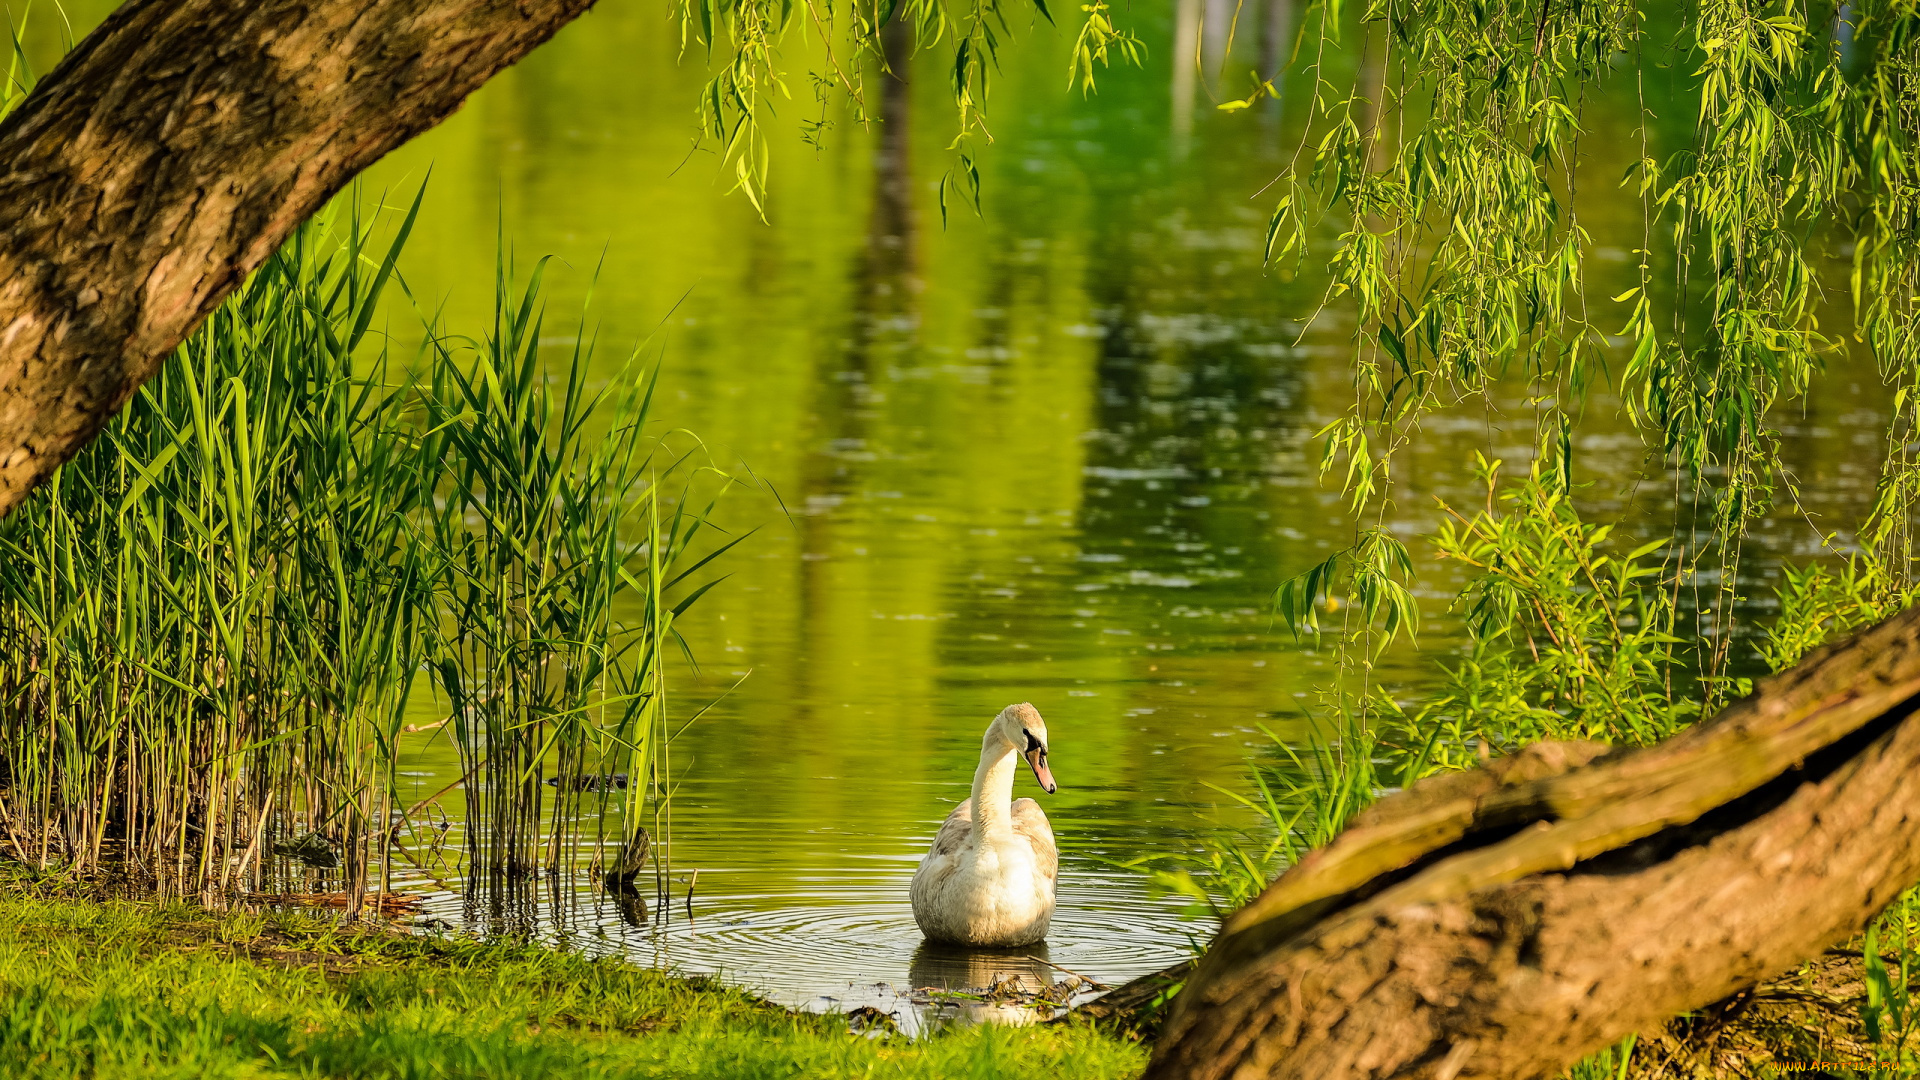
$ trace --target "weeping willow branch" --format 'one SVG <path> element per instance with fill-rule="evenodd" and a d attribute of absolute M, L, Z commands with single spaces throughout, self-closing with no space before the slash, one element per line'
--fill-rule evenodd
<path fill-rule="evenodd" d="M 1671 605 L 1672 630 L 1704 641 L 1697 661 L 1712 688 L 1725 670 L 1740 544 L 1754 520 L 1800 492 L 1781 466 L 1777 418 L 1807 401 L 1828 361 L 1861 349 L 1876 359 L 1897 403 L 1877 503 L 1861 534 L 1901 583 L 1912 580 L 1910 522 L 1920 491 L 1913 444 L 1920 346 L 1916 315 L 1920 268 L 1920 18 L 1913 0 L 1877 0 L 1847 5 L 1695 0 L 1679 10 L 1638 0 L 1518 0 L 1495 4 L 1374 0 L 1356 13 L 1333 1 L 1315 5 L 1312 118 L 1282 182 L 1268 230 L 1268 258 L 1289 273 L 1322 259 L 1328 284 L 1320 308 L 1352 316 L 1353 404 L 1323 430 L 1322 471 L 1348 494 L 1362 546 L 1394 503 L 1394 463 L 1427 418 L 1443 411 L 1520 404 L 1531 412 L 1547 473 L 1573 487 L 1571 431 L 1603 386 L 1646 441 L 1652 461 L 1684 479 L 1676 504 L 1706 507 L 1705 540 L 1675 544 L 1664 571 L 1672 593 L 1693 592 L 1693 606 Z M 1590 295 L 1589 267 L 1598 243 L 1578 218 L 1578 189 L 1602 171 L 1640 196 L 1643 218 L 1634 284 L 1616 296 Z M 1630 161 L 1579 147 L 1587 104 L 1606 96 L 1616 107 L 1630 90 L 1643 148 Z M 1325 57 L 1352 37 L 1354 20 L 1385 42 L 1388 77 L 1371 84 L 1363 62 L 1346 90 L 1327 77 Z M 1665 134 L 1644 89 L 1643 71 L 1666 69 L 1676 89 Z M 1846 295 L 1855 332 L 1844 337 L 1821 325 L 1821 312 Z M 1282 589 L 1283 615 L 1299 623 L 1304 576 Z M 1846 290 L 1825 267 L 1847 254 L 1853 266 Z M 1382 608 L 1393 625 L 1360 630 L 1390 636 L 1408 621 Z"/>
<path fill-rule="evenodd" d="M 896 20 L 912 27 L 912 52 L 945 53 L 948 83 L 955 110 L 954 163 L 939 184 L 943 220 L 951 196 L 961 196 L 978 206 L 977 142 L 993 142 L 987 122 L 987 101 L 1001 49 L 1013 39 L 1017 15 L 998 0 L 853 0 L 843 6 L 831 0 L 806 0 L 804 17 L 819 45 L 818 61 L 827 68 L 812 78 L 823 103 L 838 92 L 859 124 L 878 121 L 867 109 L 865 80 L 870 70 L 888 70 L 889 63 L 880 33 Z M 718 149 L 739 190 L 765 215 L 770 163 L 765 127 L 779 101 L 793 98 L 781 48 L 798 14 L 791 0 L 677 0 L 683 50 L 696 45 L 720 65 L 703 91 L 697 107 L 701 138 Z M 1081 7 L 1083 18 L 1069 62 L 1068 85 L 1089 94 L 1095 87 L 1096 69 L 1107 67 L 1116 58 L 1139 65 L 1146 46 L 1132 31 L 1115 26 L 1109 5 L 1097 0 Z M 1055 14 L 1047 0 L 1033 0 L 1029 19 L 1055 25 Z M 826 122 L 808 125 L 818 131 Z"/>

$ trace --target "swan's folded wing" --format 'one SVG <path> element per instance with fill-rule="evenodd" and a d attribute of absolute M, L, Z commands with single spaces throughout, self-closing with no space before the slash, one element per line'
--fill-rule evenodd
<path fill-rule="evenodd" d="M 970 833 L 972 826 L 971 798 L 959 804 L 943 823 L 935 838 L 929 853 L 929 858 L 949 856 L 960 850 Z"/>
<path fill-rule="evenodd" d="M 1025 798 L 1012 802 L 1013 830 L 1026 839 L 1034 850 L 1038 868 L 1049 881 L 1057 880 L 1058 852 L 1048 819 L 1036 800 Z"/>

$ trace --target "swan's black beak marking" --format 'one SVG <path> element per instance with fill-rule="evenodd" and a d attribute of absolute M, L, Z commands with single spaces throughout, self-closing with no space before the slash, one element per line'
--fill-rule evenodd
<path fill-rule="evenodd" d="M 1036 780 L 1045 792 L 1049 794 L 1057 793 L 1058 788 L 1048 765 L 1046 747 L 1028 731 L 1023 730 L 1026 742 L 1023 754 L 1031 768 Z"/>

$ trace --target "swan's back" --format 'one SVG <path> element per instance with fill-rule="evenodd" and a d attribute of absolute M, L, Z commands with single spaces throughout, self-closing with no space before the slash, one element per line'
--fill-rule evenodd
<path fill-rule="evenodd" d="M 970 841 L 972 824 L 972 800 L 968 799 L 959 804 L 948 816 L 937 833 L 929 852 L 921 861 L 911 881 L 910 894 L 917 921 L 926 929 L 929 919 L 939 920 L 935 898 L 962 868 Z"/>
<path fill-rule="evenodd" d="M 931 885 L 953 873 L 959 865 L 959 856 L 970 842 L 972 825 L 972 802 L 970 798 L 961 802 L 944 821 L 916 875 L 915 887 L 919 887 L 923 878 Z M 1057 882 L 1058 851 L 1048 818 L 1037 802 L 1030 798 L 1021 798 L 1011 803 L 1011 823 L 1014 833 L 1028 843 L 1034 852 L 1036 867 L 1047 882 Z"/>
<path fill-rule="evenodd" d="M 936 864 L 935 870 L 942 861 L 950 868 L 955 858 L 967 845 L 970 839 L 972 826 L 972 800 L 970 798 L 961 802 L 948 816 L 937 833 L 927 857 L 922 863 L 923 870 L 927 869 L 929 864 Z"/>

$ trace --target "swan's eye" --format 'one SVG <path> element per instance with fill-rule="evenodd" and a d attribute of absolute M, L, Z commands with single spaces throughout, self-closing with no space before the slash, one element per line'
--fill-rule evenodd
<path fill-rule="evenodd" d="M 1034 737 L 1031 732 L 1023 728 L 1023 734 L 1026 740 L 1025 752 L 1030 753 L 1042 749 L 1042 745 L 1037 738 Z"/>

